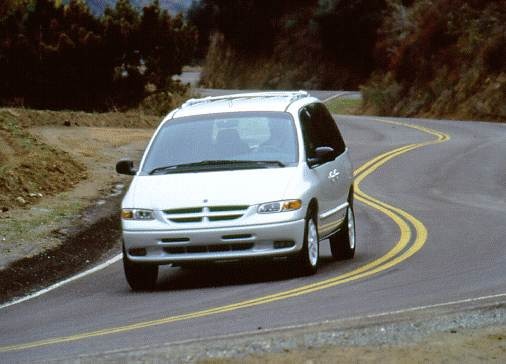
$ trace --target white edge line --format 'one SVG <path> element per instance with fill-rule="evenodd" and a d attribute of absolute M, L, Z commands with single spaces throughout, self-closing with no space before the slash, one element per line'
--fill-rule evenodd
<path fill-rule="evenodd" d="M 54 290 L 64 285 L 81 278 L 94 273 L 103 269 L 109 266 L 123 258 L 121 253 L 106 261 L 90 269 L 80 273 L 62 281 L 56 283 L 48 287 L 28 295 L 23 297 L 6 303 L 0 306 L 0 310 L 10 306 L 18 304 L 42 295 L 49 292 Z"/>

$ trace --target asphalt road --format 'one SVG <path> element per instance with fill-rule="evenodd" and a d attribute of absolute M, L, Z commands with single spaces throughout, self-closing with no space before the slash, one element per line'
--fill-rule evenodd
<path fill-rule="evenodd" d="M 295 277 L 283 264 L 227 266 L 196 270 L 164 268 L 156 292 L 132 293 L 125 282 L 121 264 L 117 263 L 39 297 L 0 310 L 0 362 L 17 362 L 75 358 L 82 355 L 203 338 L 374 314 L 506 292 L 506 126 L 494 123 L 387 119 L 338 116 L 337 122 L 349 147 L 356 170 L 358 183 L 356 209 L 358 242 L 356 258 L 350 261 L 335 262 L 331 260 L 327 241 L 322 243 L 322 265 L 317 275 L 309 277 Z M 378 155 L 383 157 L 366 164 Z"/>

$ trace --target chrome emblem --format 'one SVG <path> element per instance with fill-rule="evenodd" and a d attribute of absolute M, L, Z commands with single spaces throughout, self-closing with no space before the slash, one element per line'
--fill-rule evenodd
<path fill-rule="evenodd" d="M 340 174 L 341 173 L 336 170 L 338 169 L 333 169 L 335 170 L 330 171 L 328 177 L 330 179 L 337 179 L 339 176 Z"/>

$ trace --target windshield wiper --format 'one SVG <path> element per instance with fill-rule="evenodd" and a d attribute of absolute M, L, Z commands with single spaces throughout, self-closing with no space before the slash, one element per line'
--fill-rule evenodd
<path fill-rule="evenodd" d="M 250 162 L 258 164 L 271 165 L 276 165 L 280 167 L 284 167 L 286 166 L 283 162 L 276 160 L 263 160 L 261 161 L 250 161 Z"/>
<path fill-rule="evenodd" d="M 275 165 L 281 167 L 285 167 L 285 164 L 280 161 L 272 160 L 265 160 L 261 161 L 251 160 L 204 160 L 199 162 L 188 163 L 178 164 L 160 167 L 155 168 L 149 172 L 150 175 L 155 174 L 161 172 L 169 173 L 176 170 L 180 169 L 184 169 L 196 167 L 216 167 L 236 165 L 243 166 L 262 166 Z"/>

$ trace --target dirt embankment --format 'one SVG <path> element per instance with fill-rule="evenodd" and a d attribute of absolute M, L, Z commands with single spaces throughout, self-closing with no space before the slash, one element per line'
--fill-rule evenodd
<path fill-rule="evenodd" d="M 109 136 L 97 131 L 95 137 L 90 138 L 90 134 L 83 133 L 75 127 L 86 126 L 128 128 L 148 128 L 158 124 L 159 118 L 136 113 L 113 113 L 95 114 L 80 112 L 61 112 L 18 109 L 0 109 L 0 210 L 4 213 L 13 208 L 29 207 L 45 196 L 53 196 L 58 193 L 69 190 L 81 181 L 88 177 L 87 168 L 80 157 L 87 153 L 93 154 L 94 150 L 89 142 L 93 142 L 96 137 L 98 142 L 111 141 L 113 146 L 119 146 L 132 135 L 125 135 L 118 130 L 115 139 L 113 130 Z M 29 132 L 29 128 L 51 126 L 72 129 L 65 138 L 60 138 L 65 142 L 62 148 L 57 148 L 58 144 L 63 144 L 52 138 L 49 144 L 44 142 L 41 138 Z M 51 138 L 51 133 L 46 133 L 46 137 Z"/>
<path fill-rule="evenodd" d="M 121 193 L 130 178 L 117 175 L 114 169 L 115 162 L 123 157 L 130 157 L 138 161 L 154 128 L 160 122 L 159 118 L 136 113 L 117 113 L 95 114 L 76 112 L 60 112 L 17 109 L 0 109 L 0 302 L 22 294 L 32 289 L 45 286 L 92 264 L 106 251 L 115 245 L 119 236 L 119 223 L 117 215 Z"/>
<path fill-rule="evenodd" d="M 20 109 L 0 109 L 0 217 L 7 218 L 11 210 L 22 208 L 27 209 L 39 203 L 42 198 L 53 196 L 75 188 L 80 183 L 91 177 L 95 178 L 103 163 L 114 163 L 113 158 L 120 158 L 122 153 L 128 154 L 131 144 L 136 143 L 137 151 L 144 146 L 138 144 L 148 138 L 152 130 L 160 121 L 158 117 L 133 112 L 129 113 L 109 113 L 97 114 L 81 112 L 63 112 Z M 114 176 L 114 166 L 107 164 L 106 174 Z"/>
<path fill-rule="evenodd" d="M 0 209 L 3 213 L 15 207 L 28 207 L 44 196 L 51 195 L 67 190 L 82 180 L 88 178 L 83 164 L 71 158 L 69 154 L 43 143 L 39 139 L 28 133 L 18 120 L 20 114 L 9 110 L 1 110 L 0 115 Z"/>

